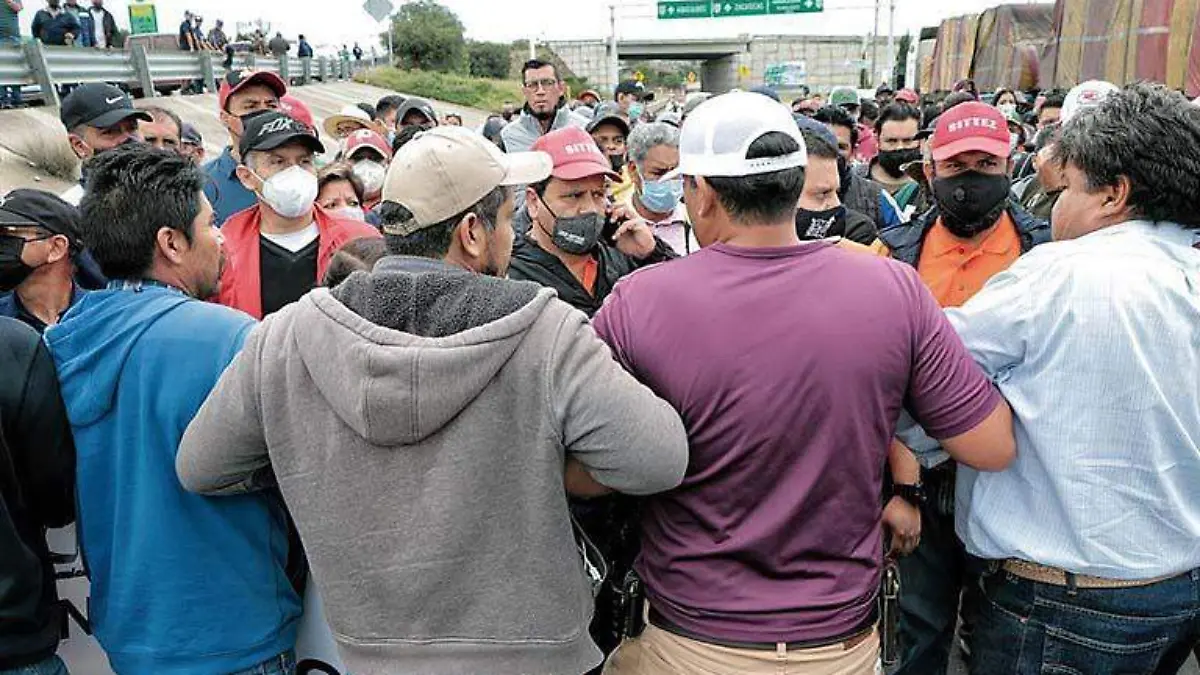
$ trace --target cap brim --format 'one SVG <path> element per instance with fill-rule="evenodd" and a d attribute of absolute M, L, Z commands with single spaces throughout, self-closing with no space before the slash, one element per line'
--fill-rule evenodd
<path fill-rule="evenodd" d="M 0 208 L 0 225 L 7 226 L 20 226 L 41 227 L 40 223 L 28 217 Z"/>
<path fill-rule="evenodd" d="M 618 181 L 622 179 L 621 175 L 613 171 L 610 166 L 591 162 L 578 162 L 553 169 L 550 175 L 560 180 L 572 181 L 599 175 Z"/>
<path fill-rule="evenodd" d="M 287 85 L 281 77 L 271 72 L 265 71 L 259 71 L 254 73 L 250 76 L 231 89 L 230 94 L 231 95 L 252 84 L 262 84 L 269 88 L 281 98 L 287 94 Z"/>
<path fill-rule="evenodd" d="M 587 126 L 587 131 L 590 133 L 600 126 L 607 124 L 613 124 L 622 129 L 624 134 L 628 136 L 630 132 L 630 126 L 624 119 L 619 116 L 613 115 L 608 115 L 599 119 L 592 120 Z"/>
<path fill-rule="evenodd" d="M 301 142 L 316 153 L 325 153 L 325 148 L 322 142 L 314 136 L 303 133 L 293 133 L 291 134 L 281 135 L 261 144 L 257 144 L 248 149 L 251 151 L 267 151 L 275 149 L 294 142 Z"/>
<path fill-rule="evenodd" d="M 332 136 L 337 136 L 337 126 L 344 122 L 351 122 L 359 125 L 365 129 L 371 129 L 370 122 L 354 117 L 339 114 L 326 118 L 323 124 L 323 128 L 327 135 Z"/>
<path fill-rule="evenodd" d="M 932 157 L 934 161 L 943 161 L 951 157 L 967 152 L 983 152 L 998 157 L 1007 158 L 1010 154 L 1010 145 L 1008 140 L 1003 141 L 982 137 L 967 137 L 932 149 Z"/>
<path fill-rule="evenodd" d="M 549 154 L 538 151 L 532 152 L 517 152 L 504 155 L 502 163 L 506 173 L 499 185 L 506 186 L 526 185 L 541 182 L 550 176 L 553 170 L 553 161 Z"/>
<path fill-rule="evenodd" d="M 119 109 L 109 111 L 91 120 L 85 122 L 85 126 L 100 129 L 108 129 L 130 118 L 136 118 L 142 121 L 153 122 L 152 116 L 144 111 L 136 109 Z"/>
<path fill-rule="evenodd" d="M 384 153 L 378 148 L 372 145 L 365 144 L 357 147 L 350 151 L 346 155 L 347 159 L 352 159 L 366 151 L 371 151 L 372 153 L 381 157 L 386 161 L 388 159 L 388 155 Z"/>

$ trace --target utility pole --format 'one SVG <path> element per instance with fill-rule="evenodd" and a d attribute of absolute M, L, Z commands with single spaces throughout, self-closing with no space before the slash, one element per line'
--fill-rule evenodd
<path fill-rule="evenodd" d="M 871 65 L 870 74 L 870 78 L 867 83 L 871 88 L 875 88 L 875 79 L 878 73 L 877 58 L 877 38 L 879 34 L 880 4 L 882 0 L 875 0 L 874 9 L 874 18 L 873 29 L 870 38 L 871 41 L 870 46 L 871 52 L 870 61 Z"/>
<path fill-rule="evenodd" d="M 531 35 L 528 41 L 529 47 L 529 52 L 528 59 L 533 60 L 537 58 L 536 51 L 536 37 Z"/>
<path fill-rule="evenodd" d="M 886 51 L 887 55 L 887 68 L 889 85 L 895 87 L 896 73 L 894 72 L 896 61 L 894 37 L 894 24 L 895 0 L 889 0 L 888 38 Z"/>
<path fill-rule="evenodd" d="M 617 29 L 616 8 L 615 4 L 609 4 L 610 16 L 610 26 L 609 57 L 607 67 L 609 81 L 607 84 L 610 91 L 614 90 L 619 80 L 619 62 Z"/>

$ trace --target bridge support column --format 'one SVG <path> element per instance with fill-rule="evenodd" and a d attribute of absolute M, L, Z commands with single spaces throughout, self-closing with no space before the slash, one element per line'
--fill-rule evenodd
<path fill-rule="evenodd" d="M 737 60 L 734 55 L 705 61 L 702 68 L 701 77 L 702 89 L 707 92 L 718 93 L 723 93 L 736 86 L 737 80 L 736 68 Z"/>

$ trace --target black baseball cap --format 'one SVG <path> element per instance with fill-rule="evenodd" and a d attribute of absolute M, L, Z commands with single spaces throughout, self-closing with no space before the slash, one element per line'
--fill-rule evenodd
<path fill-rule="evenodd" d="M 655 96 L 653 92 L 648 92 L 642 83 L 634 80 L 630 80 L 619 83 L 615 90 L 614 97 L 624 94 L 634 94 L 642 101 L 653 101 Z"/>
<path fill-rule="evenodd" d="M 249 152 L 271 150 L 293 142 L 300 142 L 316 153 L 325 153 L 325 148 L 315 133 L 311 128 L 281 112 L 274 110 L 263 110 L 243 119 L 244 130 L 239 147 L 240 155 L 245 158 Z"/>
<path fill-rule="evenodd" d="M 605 124 L 611 124 L 617 126 L 627 138 L 630 133 L 630 125 L 619 113 L 619 108 L 614 103 L 606 103 L 600 107 L 591 121 L 587 124 L 586 129 L 590 134 L 598 127 Z"/>
<path fill-rule="evenodd" d="M 407 98 L 399 108 L 396 117 L 397 123 L 401 123 L 410 112 L 418 112 L 427 117 L 429 122 L 436 124 L 438 123 L 438 119 L 434 110 L 430 102 L 422 98 L 416 97 Z"/>
<path fill-rule="evenodd" d="M 87 126 L 99 129 L 110 128 L 131 117 L 148 122 L 154 121 L 149 114 L 133 107 L 132 101 L 127 93 L 112 85 L 100 83 L 81 84 L 62 101 L 60 112 L 60 118 L 65 128 L 69 131 L 81 126 Z"/>
<path fill-rule="evenodd" d="M 77 250 L 82 247 L 82 239 L 80 234 L 78 209 L 55 195 L 45 191 L 29 189 L 17 189 L 0 198 L 0 226 L 29 227 L 38 227 L 54 234 L 66 236 L 70 242 L 72 249 Z"/>
<path fill-rule="evenodd" d="M 184 122 L 181 131 L 181 142 L 185 144 L 196 145 L 203 145 L 203 139 L 199 130 L 192 124 Z"/>

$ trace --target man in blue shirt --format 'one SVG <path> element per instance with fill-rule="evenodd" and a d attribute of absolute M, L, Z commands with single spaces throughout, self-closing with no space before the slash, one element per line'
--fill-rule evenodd
<path fill-rule="evenodd" d="M 221 673 L 288 674 L 294 669 L 294 646 L 302 603 L 286 577 L 287 539 L 286 518 L 278 504 L 256 494 L 216 500 L 184 492 L 173 470 L 182 434 L 255 324 L 246 314 L 200 300 L 217 294 L 223 262 L 220 233 L 212 226 L 212 210 L 202 192 L 202 174 L 185 157 L 141 146 L 117 149 L 94 160 L 92 188 L 81 205 L 81 229 L 110 283 L 107 289 L 87 294 L 60 324 L 47 331 L 46 342 L 55 363 L 78 451 L 78 528 L 91 583 L 89 619 L 115 673 L 138 675 Z"/>
<path fill-rule="evenodd" d="M 242 163 L 238 149 L 244 131 L 243 118 L 260 111 L 279 108 L 279 101 L 287 92 L 286 84 L 278 75 L 269 72 L 242 70 L 232 70 L 222 79 L 218 94 L 221 121 L 229 133 L 231 141 L 219 157 L 206 164 L 203 169 L 207 177 L 204 187 L 204 191 L 216 214 L 215 225 L 220 228 L 233 214 L 258 204 L 258 197 L 243 185 L 236 175 L 236 169 Z"/>
<path fill-rule="evenodd" d="M 965 306 L 947 312 L 968 349 L 1012 405 L 1018 449 L 1016 462 L 1006 471 L 984 475 L 963 467 L 958 474 L 957 530 L 969 553 L 991 561 L 974 637 L 973 674 L 1082 673 L 1176 673 L 1200 638 L 1200 352 L 1200 252 L 1195 248 L 1200 222 L 1195 186 L 1200 167 L 1200 109 L 1160 85 L 1138 84 L 1112 94 L 1064 124 L 1057 145 L 1068 183 L 1053 211 L 1053 243 L 1037 248 L 997 276 Z"/>
<path fill-rule="evenodd" d="M 76 258 L 83 250 L 78 228 L 78 211 L 55 195 L 37 190 L 17 189 L 0 199 L 0 316 L 18 319 L 41 333 L 49 326 L 56 324 L 67 311 L 78 302 L 84 292 L 75 282 Z"/>

